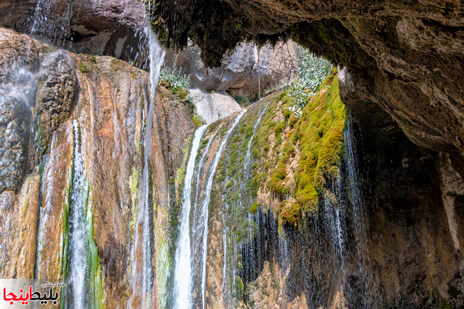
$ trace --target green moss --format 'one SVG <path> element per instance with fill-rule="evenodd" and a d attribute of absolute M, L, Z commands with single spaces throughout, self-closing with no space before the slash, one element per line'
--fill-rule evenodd
<path fill-rule="evenodd" d="M 275 193 L 280 194 L 284 192 L 284 188 L 283 185 L 285 181 L 287 174 L 286 169 L 286 165 L 282 162 L 281 161 L 273 171 L 271 175 L 271 179 L 270 186 L 271 190 Z"/>
<path fill-rule="evenodd" d="M 183 99 L 184 99 L 188 96 L 188 92 L 185 90 L 181 89 L 179 92 L 179 96 Z"/>
<path fill-rule="evenodd" d="M 200 148 L 201 151 L 204 147 L 205 148 L 209 141 L 209 138 L 205 138 L 202 142 Z"/>
<path fill-rule="evenodd" d="M 319 200 L 319 193 L 323 192 L 326 179 L 339 177 L 339 168 L 343 152 L 343 131 L 346 111 L 338 93 L 338 81 L 337 77 L 332 75 L 325 80 L 319 88 L 323 90 L 312 98 L 303 111 L 301 118 L 295 126 L 295 137 L 299 140 L 301 149 L 298 170 L 295 179 L 297 186 L 296 198 L 302 210 L 309 213 L 313 213 L 317 209 L 317 205 Z M 324 90 L 325 86 L 329 86 L 328 90 Z"/>
<path fill-rule="evenodd" d="M 250 104 L 250 103 L 247 99 L 246 97 L 239 95 L 234 97 L 235 101 L 241 106 L 244 107 Z"/>
<path fill-rule="evenodd" d="M 240 277 L 239 276 L 235 276 L 234 289 L 233 297 L 237 299 L 242 299 L 243 297 L 244 289 L 244 285 Z"/>
<path fill-rule="evenodd" d="M 62 250 L 61 255 L 61 259 L 60 263 L 63 279 L 66 279 L 68 276 L 68 252 L 70 235 L 69 218 L 71 203 L 71 198 L 73 179 L 73 161 L 72 159 L 68 167 L 68 177 L 67 181 L 66 188 L 65 202 L 63 206 L 62 220 L 63 224 L 62 230 L 61 245 Z"/>
<path fill-rule="evenodd" d="M 85 63 L 83 63 L 79 66 L 79 70 L 83 73 L 87 73 L 88 71 L 87 72 L 87 67 Z"/>
<path fill-rule="evenodd" d="M 145 98 L 143 92 L 141 95 L 141 109 L 144 110 L 145 106 Z"/>
<path fill-rule="evenodd" d="M 282 109 L 283 114 L 286 120 L 287 119 L 291 117 L 291 115 L 293 115 L 292 111 L 291 111 L 289 106 L 284 106 Z"/>
<path fill-rule="evenodd" d="M 131 72 L 131 76 L 134 78 L 135 78 L 139 75 L 138 74 L 136 70 L 132 70 Z"/>
<path fill-rule="evenodd" d="M 280 101 L 280 105 L 275 102 L 268 114 L 264 117 L 257 145 L 252 151 L 254 158 L 268 157 L 269 145 L 268 138 L 274 132 L 276 141 L 274 160 L 264 160 L 259 164 L 265 173 L 271 168 L 270 191 L 284 199 L 289 193 L 297 200 L 291 203 L 284 201 L 279 209 L 279 223 L 284 224 L 295 224 L 299 222 L 302 211 L 309 217 L 317 212 L 321 197 L 325 192 L 328 179 L 338 179 L 340 175 L 339 168 L 343 154 L 343 131 L 345 120 L 345 108 L 338 95 L 338 78 L 332 74 L 319 87 L 320 91 L 313 96 L 303 110 L 300 118 L 288 109 L 293 103 L 294 99 L 285 92 L 277 96 L 274 100 Z M 299 149 L 298 168 L 294 174 L 295 186 L 288 188 L 283 184 L 287 182 L 287 164 L 295 157 L 297 144 Z M 251 183 L 251 189 L 254 194 L 259 187 L 262 176 L 258 173 Z M 276 123 L 272 120 L 278 111 L 277 106 L 281 106 L 281 112 L 285 119 Z M 287 124 L 291 128 L 286 136 L 282 135 Z M 284 140 L 284 147 L 279 146 Z"/>
<path fill-rule="evenodd" d="M 226 188 L 226 189 L 230 189 L 234 184 L 234 180 L 232 179 L 227 183 Z"/>
<path fill-rule="evenodd" d="M 139 191 L 138 184 L 138 172 L 135 166 L 132 170 L 132 174 L 130 177 L 130 188 L 131 192 L 132 208 L 132 215 L 130 223 L 130 227 L 134 227 L 137 219 L 138 211 L 138 195 Z"/>
<path fill-rule="evenodd" d="M 283 201 L 279 206 L 279 218 L 283 224 L 289 224 L 294 225 L 298 223 L 299 221 L 300 208 L 301 208 L 299 203 L 298 202 L 292 203 L 287 203 L 287 201 Z"/>
<path fill-rule="evenodd" d="M 197 128 L 201 126 L 207 122 L 198 114 L 196 113 L 195 112 L 192 118 L 192 120 Z"/>
<path fill-rule="evenodd" d="M 249 212 L 254 214 L 255 213 L 257 212 L 258 207 L 258 203 L 256 202 L 252 204 L 249 208 Z"/>
<path fill-rule="evenodd" d="M 289 119 L 289 124 L 290 128 L 293 128 L 296 123 L 298 122 L 299 118 L 294 114 L 292 114 Z"/>
<path fill-rule="evenodd" d="M 99 255 L 98 254 L 98 249 L 95 242 L 93 214 L 93 206 L 92 199 L 90 199 L 87 209 L 87 218 L 86 222 L 88 242 L 89 246 L 88 257 L 89 261 L 90 281 L 90 286 L 92 293 L 91 293 L 93 308 L 98 308 L 96 309 L 104 308 L 104 285 L 103 281 Z M 87 191 L 88 193 L 88 186 Z"/>

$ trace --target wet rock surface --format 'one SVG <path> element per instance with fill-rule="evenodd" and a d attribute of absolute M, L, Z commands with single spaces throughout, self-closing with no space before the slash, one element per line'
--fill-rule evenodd
<path fill-rule="evenodd" d="M 94 0 L 76 1 L 56 0 L 52 1 L 22 0 L 20 1 L 3 1 L 0 5 L 0 26 L 12 29 L 19 32 L 36 36 L 58 47 L 63 48 L 79 53 L 86 53 L 98 55 L 109 55 L 126 60 L 138 60 L 137 64 L 142 67 L 146 61 L 141 57 L 136 57 L 137 53 L 146 55 L 146 37 L 139 31 L 140 27 L 146 26 L 143 3 L 137 0 L 123 1 L 98 1 Z"/>
<path fill-rule="evenodd" d="M 8 77 L 1 86 L 4 91 L 16 96 L 1 95 L 1 137 L 5 140 L 2 161 L 8 160 L 7 165 L 2 165 L 1 234 L 4 238 L 1 249 L 2 258 L 1 271 L 3 277 L 20 278 L 31 278 L 35 276 L 42 279 L 63 281 L 70 273 L 71 236 L 74 230 L 70 220 L 75 205 L 85 201 L 88 211 L 84 219 L 89 255 L 89 272 L 92 276 L 89 294 L 93 302 L 115 308 L 127 303 L 133 291 L 137 289 L 131 270 L 136 265 L 139 247 L 135 237 L 138 207 L 138 193 L 142 185 L 151 186 L 156 242 L 154 252 L 158 276 L 167 278 L 169 268 L 162 268 L 160 261 L 164 261 L 172 245 L 171 213 L 176 219 L 175 205 L 179 203 L 181 188 L 178 181 L 182 176 L 182 167 L 194 127 L 191 108 L 180 102 L 165 89 L 162 97 L 159 92 L 151 93 L 149 74 L 115 58 L 79 55 L 62 50 L 56 50 L 23 35 L 0 29 L 0 45 L 5 48 L 2 69 Z M 142 183 L 144 135 L 149 103 L 155 99 L 152 145 L 152 157 L 148 158 L 150 173 L 148 183 Z M 88 197 L 73 193 L 78 183 L 73 183 L 77 148 L 82 157 L 84 170 L 78 172 L 82 173 L 88 186 Z M 25 70 L 27 78 L 10 78 L 9 67 Z M 26 95 L 20 95 L 22 90 L 31 91 Z M 22 240 L 16 244 L 13 239 Z"/>
<path fill-rule="evenodd" d="M 458 3 L 379 3 L 339 2 L 335 3 L 258 1 L 245 2 L 225 1 L 211 3 L 216 19 L 195 10 L 206 3 L 198 0 L 191 11 L 186 5 L 168 6 L 194 16 L 208 31 L 198 42 L 206 65 L 218 65 L 225 51 L 240 41 L 244 32 L 263 39 L 291 38 L 340 65 L 340 98 L 351 113 L 350 141 L 357 150 L 358 163 L 338 146 L 348 143 L 344 109 L 316 105 L 334 98 L 334 89 L 321 89 L 308 105 L 314 108 L 300 119 L 285 111 L 289 101 L 283 96 L 272 102 L 259 127 L 248 160 L 247 146 L 260 113 L 275 96 L 251 106 L 230 137 L 219 160 L 216 172 L 212 167 L 218 150 L 237 114 L 209 127 L 199 150 L 205 161 L 196 170 L 196 211 L 192 223 L 208 225 L 205 248 L 201 228 L 192 233 L 195 264 L 193 302 L 211 308 L 255 307 L 400 308 L 459 308 L 463 306 L 464 282 L 462 253 L 464 226 L 464 173 L 462 152 L 462 88 L 459 83 L 462 70 L 462 5 Z M 89 192 L 85 199 L 88 246 L 92 248 L 92 283 L 104 282 L 101 292 L 94 285 L 89 294 L 108 308 L 138 306 L 144 298 L 137 294 L 143 249 L 135 234 L 144 227 L 137 223 L 140 187 L 148 186 L 152 217 L 153 264 L 157 277 L 152 289 L 163 296 L 172 283 L 171 268 L 182 197 L 183 172 L 193 129 L 192 112 L 165 89 L 152 93 L 148 73 L 117 59 L 57 51 L 37 41 L 8 30 L 0 30 L 0 105 L 1 168 L 0 183 L 0 272 L 3 277 L 36 277 L 62 281 L 69 270 L 69 216 L 76 202 L 72 200 L 75 145 L 80 145 Z M 86 28 L 64 13 L 65 31 L 54 38 L 68 38 L 67 48 L 134 59 L 129 47 L 133 44 L 132 17 L 113 23 L 126 9 L 123 2 L 73 2 L 60 2 L 53 13 L 84 12 Z M 35 1 L 8 2 L 0 8 L 22 8 L 21 17 L 1 19 L 20 28 Z M 145 140 L 148 108 L 151 98 L 157 99 L 153 115 L 153 134 Z M 145 141 L 151 144 L 153 150 L 148 160 L 148 182 L 142 179 Z M 206 218 L 201 219 L 201 199 L 210 194 Z M 205 191 L 211 173 L 215 173 L 210 192 Z M 35 117 L 43 126 L 43 133 L 32 123 Z M 218 87 L 244 82 L 232 78 L 230 84 L 213 84 Z M 35 136 L 49 151 L 36 147 Z M 202 296 L 203 264 L 206 290 Z M 208 260 L 201 260 L 204 248 Z M 105 29 L 120 29 L 109 34 Z"/>
<path fill-rule="evenodd" d="M 299 120 L 285 114 L 285 106 L 288 102 L 284 95 L 276 95 L 249 107 L 223 152 L 216 173 L 209 206 L 205 294 L 206 308 L 225 308 L 309 308 L 459 308 L 462 303 L 461 254 L 463 221 L 461 199 L 463 189 L 461 156 L 456 153 L 438 153 L 418 147 L 409 140 L 395 122 L 375 104 L 363 111 L 368 117 L 349 116 L 349 124 L 340 124 L 344 130 L 344 155 L 335 170 L 323 164 L 317 168 L 325 172 L 316 175 L 317 201 L 313 208 L 305 206 L 302 193 L 294 189 L 302 182 L 297 178 L 302 166 L 306 167 L 304 173 L 312 173 L 305 149 L 308 140 L 315 145 L 310 133 L 299 139 L 296 132 L 316 127 L 314 134 L 327 136 L 339 126 L 329 127 L 327 120 L 340 115 L 334 106 L 327 107 L 334 94 L 333 89 L 323 87 L 307 105 L 313 118 L 306 119 L 305 112 Z M 200 150 L 199 155 L 208 154 L 201 167 L 197 167 L 200 174 L 197 193 L 193 198 L 200 206 L 205 193 L 207 174 L 225 132 L 236 115 L 222 121 L 224 129 L 213 123 L 205 135 L 203 144 L 209 143 L 215 130 L 219 130 L 210 146 Z M 200 268 L 194 276 L 194 305 L 202 306 L 201 241 L 196 241 L 192 248 L 198 254 L 191 260 Z M 246 163 L 247 146 L 260 112 L 264 107 L 268 109 L 258 125 L 251 151 L 251 162 Z M 344 94 L 349 93 L 350 77 L 341 72 L 339 79 L 343 85 Z M 201 218 L 201 207 L 196 206 L 193 219 Z M 285 160 L 285 171 L 281 177 L 279 160 Z M 335 144 L 330 146 L 328 155 L 337 153 Z M 324 120 L 325 114 L 316 115 L 322 110 L 330 116 Z M 328 160 L 321 155 L 317 161 Z M 302 177 L 307 183 L 313 180 Z M 288 147 L 290 141 L 295 148 Z"/>

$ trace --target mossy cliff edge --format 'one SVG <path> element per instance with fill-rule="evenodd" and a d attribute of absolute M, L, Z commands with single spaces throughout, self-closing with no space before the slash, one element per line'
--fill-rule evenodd
<path fill-rule="evenodd" d="M 344 131 L 346 111 L 338 93 L 338 82 L 336 69 L 318 88 L 315 94 L 301 111 L 295 112 L 294 106 L 295 100 L 288 91 L 271 94 L 249 108 L 230 135 L 219 161 L 211 194 L 212 198 L 209 206 L 208 257 L 207 265 L 208 273 L 207 286 L 208 296 L 206 300 L 208 306 L 218 302 L 227 309 L 245 301 L 254 292 L 246 290 L 252 286 L 247 274 L 249 256 L 242 256 L 241 251 L 263 235 L 263 224 L 262 220 L 273 222 L 274 228 L 267 232 L 270 236 L 284 239 L 287 228 L 307 231 L 309 221 L 318 217 L 327 198 L 336 204 L 337 198 L 333 183 L 342 182 L 341 170 L 344 158 Z M 218 146 L 236 116 L 232 116 L 209 126 L 203 140 L 198 157 L 204 157 L 203 166 L 197 167 L 198 180 L 194 185 L 199 188 L 193 198 L 196 204 L 200 204 L 203 195 L 205 175 L 215 171 L 208 171 Z M 263 252 L 256 260 L 270 259 L 269 253 Z M 200 209 L 196 209 L 197 213 L 195 217 L 200 216 Z M 230 295 L 225 300 L 221 295 Z M 220 284 L 222 278 L 226 285 Z M 286 299 L 285 304 L 293 302 Z M 279 276 L 286 277 L 279 272 Z M 280 235 L 275 234 L 278 230 Z"/>
<path fill-rule="evenodd" d="M 295 113 L 294 99 L 288 91 L 273 93 L 249 107 L 232 132 L 221 155 L 216 171 L 211 171 L 211 163 L 236 116 L 228 117 L 209 126 L 200 147 L 196 169 L 199 177 L 193 180 L 197 193 L 192 195 L 193 204 L 201 205 L 207 176 L 215 172 L 208 213 L 206 277 L 206 307 L 233 308 L 257 308 L 273 306 L 349 307 L 389 308 L 393 306 L 417 308 L 435 308 L 460 307 L 462 294 L 453 294 L 460 281 L 459 259 L 456 255 L 440 193 L 440 179 L 435 166 L 436 155 L 411 143 L 393 121 L 384 121 L 370 125 L 371 119 L 361 119 L 349 114 L 340 96 L 340 73 L 334 69 L 301 111 Z M 201 277 L 195 274 L 194 295 L 201 295 Z M 201 217 L 201 208 L 194 208 L 194 218 Z M 196 298 L 193 303 L 201 306 L 201 298 Z"/>

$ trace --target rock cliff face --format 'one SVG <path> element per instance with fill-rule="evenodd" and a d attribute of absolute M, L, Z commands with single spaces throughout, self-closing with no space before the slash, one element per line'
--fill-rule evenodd
<path fill-rule="evenodd" d="M 193 307 L 218 308 L 460 308 L 464 306 L 464 281 L 462 247 L 464 243 L 464 183 L 462 111 L 463 88 L 459 83 L 463 60 L 463 10 L 461 2 L 382 2 L 246 1 L 163 0 L 149 11 L 155 29 L 166 46 L 187 46 L 189 36 L 202 52 L 200 58 L 209 66 L 218 66 L 226 50 L 246 38 L 261 42 L 291 39 L 339 64 L 297 117 L 291 110 L 293 98 L 286 92 L 274 93 L 248 108 L 206 127 L 194 161 L 191 196 L 181 196 L 194 126 L 191 107 L 183 104 L 167 89 L 150 84 L 149 73 L 115 58 L 77 54 L 56 48 L 10 30 L 0 29 L 0 273 L 3 278 L 42 278 L 73 283 L 80 276 L 86 284 L 80 291 L 75 284 L 63 294 L 62 302 L 71 303 L 79 296 L 88 308 L 138 308 L 150 300 L 156 308 L 173 307 L 175 284 L 173 269 L 183 200 L 191 201 L 188 237 L 191 241 L 191 303 Z M 141 24 L 139 3 L 119 1 L 57 1 L 51 12 L 59 17 L 54 25 L 41 24 L 40 9 L 49 2 L 23 0 L 0 3 L 2 22 L 20 31 L 44 35 L 49 26 L 65 28 L 47 37 L 64 48 L 144 61 L 144 50 L 130 49 L 139 43 L 134 30 Z M 227 76 L 219 70 L 211 76 Z"/>
<path fill-rule="evenodd" d="M 220 67 L 216 68 L 206 68 L 200 57 L 201 49 L 197 46 L 190 47 L 179 53 L 177 61 L 177 66 L 182 68 L 183 72 L 190 75 L 192 87 L 204 89 L 208 91 L 227 91 L 233 96 L 241 95 L 251 99 L 258 98 L 260 86 L 262 97 L 266 91 L 276 86 L 293 78 L 296 68 L 296 59 L 292 41 L 285 44 L 280 44 L 274 48 L 269 45 L 266 45 L 260 48 L 253 44 L 247 43 L 242 43 L 237 46 L 231 55 L 225 55 Z M 171 64 L 175 58 L 169 54 L 167 64 Z"/>
<path fill-rule="evenodd" d="M 39 0 L 22 0 L 18 1 L 3 1 L 0 5 L 0 26 L 12 29 L 19 32 L 30 34 L 46 41 L 58 47 L 67 49 L 77 53 L 85 53 L 97 55 L 107 55 L 126 60 L 136 62 L 139 67 L 146 66 L 148 33 L 144 33 L 143 28 L 148 25 L 145 15 L 143 3 L 137 0 L 123 1 L 100 1 L 92 0 L 78 1 L 56 0 L 49 1 Z"/>
<path fill-rule="evenodd" d="M 86 275 L 90 289 L 85 303 L 90 307 L 102 307 L 115 308 L 126 304 L 135 292 L 137 278 L 132 278 L 131 269 L 138 267 L 137 257 L 140 253 L 140 242 L 135 239 L 136 230 L 140 228 L 138 221 L 138 193 L 143 184 L 152 187 L 153 215 L 157 233 L 153 261 L 163 261 L 162 252 L 170 250 L 172 230 L 169 226 L 174 205 L 179 202 L 178 182 L 182 175 L 181 168 L 194 126 L 189 108 L 180 103 L 164 88 L 152 95 L 148 73 L 133 67 L 123 61 L 108 57 L 78 55 L 54 48 L 9 30 L 0 29 L 0 42 L 2 58 L 0 69 L 2 76 L 0 100 L 2 116 L 0 127 L 3 148 L 0 167 L 1 183 L 1 249 L 2 261 L 0 271 L 2 278 L 43 278 L 49 280 L 72 280 L 74 245 L 72 240 L 78 224 L 71 219 L 78 205 L 84 205 L 87 211 L 81 225 L 85 227 L 85 249 L 90 259 L 82 267 L 88 270 Z M 144 182 L 141 177 L 144 166 L 144 138 L 147 126 L 148 106 L 154 104 L 153 134 L 148 141 L 153 145 L 152 155 L 147 159 L 150 167 L 149 183 Z M 162 270 L 157 270 L 157 276 L 162 277 Z M 73 302 L 70 295 L 65 301 Z"/>

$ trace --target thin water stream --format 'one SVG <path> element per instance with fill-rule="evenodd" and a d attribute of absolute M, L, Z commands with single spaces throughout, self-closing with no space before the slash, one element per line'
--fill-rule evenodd
<path fill-rule="evenodd" d="M 153 290 L 155 277 L 153 263 L 154 248 L 153 229 L 153 207 L 151 197 L 150 178 L 153 177 L 149 174 L 156 171 L 151 171 L 150 159 L 152 156 L 152 147 L 154 123 L 154 114 L 155 93 L 159 78 L 162 65 L 164 61 L 165 51 L 159 43 L 155 35 L 150 31 L 149 47 L 150 55 L 150 71 L 151 95 L 147 113 L 143 115 L 146 123 L 143 134 L 144 138 L 143 169 L 139 196 L 138 215 L 137 220 L 136 227 L 135 240 L 135 244 L 133 248 L 132 257 L 133 264 L 132 269 L 132 298 L 129 304 L 133 303 L 138 297 L 143 299 L 141 306 L 144 308 L 151 308 L 155 302 L 156 295 Z M 142 259 L 136 259 L 137 254 L 133 251 L 140 247 L 142 248 Z M 138 286 L 143 295 L 137 295 L 139 291 Z"/>
<path fill-rule="evenodd" d="M 202 215 L 204 224 L 203 233 L 203 243 L 202 276 L 202 305 L 205 309 L 206 283 L 206 272 L 207 250 L 208 224 L 209 206 L 213 181 L 220 158 L 225 147 L 229 136 L 235 128 L 242 117 L 246 112 L 246 110 L 244 110 L 239 113 L 231 126 L 225 135 L 217 152 L 214 158 L 212 165 L 211 170 L 205 189 L 205 194 L 202 205 Z"/>

